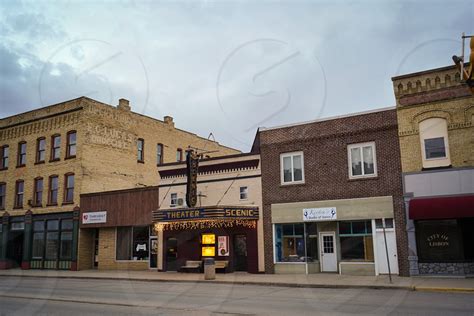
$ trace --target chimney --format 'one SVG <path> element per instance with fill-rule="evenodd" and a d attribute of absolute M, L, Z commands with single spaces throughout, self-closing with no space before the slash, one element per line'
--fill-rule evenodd
<path fill-rule="evenodd" d="M 170 125 L 172 127 L 174 127 L 173 117 L 169 116 L 164 116 L 164 123 Z"/>
<path fill-rule="evenodd" d="M 129 100 L 122 98 L 120 99 L 119 100 L 119 105 L 116 107 L 120 110 L 129 111 L 131 110 L 131 108 L 129 104 Z"/>

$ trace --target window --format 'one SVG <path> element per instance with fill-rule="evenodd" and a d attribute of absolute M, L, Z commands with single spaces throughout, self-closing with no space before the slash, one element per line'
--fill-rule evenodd
<path fill-rule="evenodd" d="M 159 165 L 163 164 L 163 144 L 157 144 L 157 165 Z"/>
<path fill-rule="evenodd" d="M 426 159 L 446 158 L 446 152 L 445 148 L 444 139 L 443 137 L 436 137 L 438 138 L 434 138 L 426 139 L 424 140 L 425 154 Z"/>
<path fill-rule="evenodd" d="M 22 167 L 26 165 L 26 146 L 27 146 L 26 142 L 20 142 L 18 145 L 18 152 L 17 167 Z"/>
<path fill-rule="evenodd" d="M 373 262 L 374 260 L 373 243 L 371 221 L 367 220 L 368 221 L 343 221 L 339 222 L 339 232 L 341 252 L 341 256 L 342 260 L 353 260 Z"/>
<path fill-rule="evenodd" d="M 182 161 L 183 158 L 182 149 L 177 149 L 176 156 L 176 161 L 178 162 Z"/>
<path fill-rule="evenodd" d="M 301 183 L 305 182 L 304 181 L 304 171 L 303 152 L 295 152 L 293 153 L 286 153 L 280 155 L 281 177 L 281 184 Z"/>
<path fill-rule="evenodd" d="M 37 144 L 36 159 L 36 163 L 41 163 L 45 162 L 46 141 L 47 140 L 43 137 L 42 137 L 37 139 Z"/>
<path fill-rule="evenodd" d="M 42 206 L 43 187 L 43 178 L 39 177 L 34 180 L 34 193 L 33 200 L 34 206 Z"/>
<path fill-rule="evenodd" d="M 140 138 L 137 141 L 137 161 L 140 162 L 144 162 L 144 140 Z"/>
<path fill-rule="evenodd" d="M 58 185 L 59 187 L 58 180 L 58 176 L 50 176 L 49 179 L 49 191 L 48 204 L 51 205 L 57 205 L 58 201 Z"/>
<path fill-rule="evenodd" d="M 67 134 L 66 154 L 66 158 L 74 158 L 76 155 L 76 139 L 77 135 L 76 131 L 69 131 Z"/>
<path fill-rule="evenodd" d="M 37 220 L 33 222 L 33 236 L 32 255 L 32 259 L 44 259 L 52 261 L 61 260 L 72 260 L 72 251 L 73 223 L 72 219 L 50 219 L 48 220 Z"/>
<path fill-rule="evenodd" d="M 70 218 L 66 220 L 62 220 L 61 223 L 60 239 L 59 248 L 59 253 L 60 259 L 65 260 L 70 260 L 72 257 L 72 244 L 73 231 L 72 233 L 73 227 L 73 222 Z"/>
<path fill-rule="evenodd" d="M 64 203 L 73 203 L 74 197 L 74 174 L 70 173 L 65 175 L 65 186 L 64 199 Z"/>
<path fill-rule="evenodd" d="M 424 168 L 428 168 L 448 166 L 451 164 L 449 153 L 449 151 L 447 121 L 443 118 L 430 118 L 420 122 L 419 125 L 420 140 L 422 156 L 422 164 Z"/>
<path fill-rule="evenodd" d="M 240 200 L 244 200 L 248 199 L 248 187 L 246 186 L 242 187 L 240 187 Z"/>
<path fill-rule="evenodd" d="M 384 226 L 383 226 L 385 222 L 385 228 L 388 229 L 393 229 L 394 227 L 394 225 L 393 218 L 387 218 L 383 219 L 375 219 L 376 229 L 383 229 Z"/>
<path fill-rule="evenodd" d="M 1 161 L 0 162 L 0 169 L 6 169 L 8 168 L 9 152 L 9 146 L 7 145 L 5 145 L 1 147 L 0 156 Z"/>
<path fill-rule="evenodd" d="M 374 141 L 370 143 L 348 145 L 349 176 L 351 178 L 368 177 L 372 177 L 377 175 L 376 162 L 375 145 Z"/>
<path fill-rule="evenodd" d="M 138 227 L 117 227 L 116 240 L 116 260 L 148 260 L 149 248 L 149 226 L 140 226 Z"/>
<path fill-rule="evenodd" d="M 171 193 L 170 196 L 171 200 L 170 201 L 170 206 L 176 206 L 178 203 L 178 198 L 177 193 Z"/>
<path fill-rule="evenodd" d="M 60 160 L 60 150 L 61 140 L 61 136 L 57 134 L 58 135 L 53 135 L 51 139 L 51 157 L 50 159 L 51 161 L 55 161 Z"/>
<path fill-rule="evenodd" d="M 317 224 L 318 223 L 299 223 L 295 224 L 275 224 L 275 256 L 276 262 L 313 262 L 318 260 Z"/>
<path fill-rule="evenodd" d="M 0 210 L 1 210 L 5 209 L 6 193 L 6 183 L 0 183 Z M 0 226 L 2 225 L 0 222 Z"/>
<path fill-rule="evenodd" d="M 15 197 L 15 204 L 14 202 L 15 208 L 22 208 L 23 206 L 24 187 L 24 181 L 22 180 L 18 180 L 17 182 L 16 180 Z"/>

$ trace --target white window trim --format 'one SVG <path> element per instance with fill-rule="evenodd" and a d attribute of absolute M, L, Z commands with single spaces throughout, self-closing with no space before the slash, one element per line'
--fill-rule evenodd
<path fill-rule="evenodd" d="M 375 142 L 368 142 L 364 143 L 360 143 L 352 144 L 347 145 L 348 168 L 349 175 L 349 179 L 350 179 L 373 178 L 378 176 L 377 166 L 377 162 L 376 147 Z M 371 146 L 373 151 L 374 169 L 374 174 L 370 174 L 366 175 L 365 174 L 359 175 L 355 175 L 355 177 L 352 173 L 352 168 L 351 149 L 356 148 L 361 148 L 362 170 L 362 172 L 364 172 L 363 165 L 363 147 L 368 147 L 366 146 Z"/>
<path fill-rule="evenodd" d="M 170 207 L 174 207 L 178 205 L 178 194 L 176 193 L 170 193 Z M 173 204 L 172 202 L 173 200 L 172 196 L 174 195 L 172 194 L 176 194 L 176 203 Z"/>
<path fill-rule="evenodd" d="M 239 188 L 239 200 L 248 200 L 248 196 L 249 192 L 248 186 L 242 186 L 240 187 Z M 244 198 L 242 198 L 242 193 L 241 189 L 244 188 L 246 188 L 246 193 L 245 191 L 246 197 Z"/>
<path fill-rule="evenodd" d="M 281 185 L 286 185 L 301 184 L 305 183 L 304 161 L 304 156 L 303 151 L 299 151 L 295 152 L 291 152 L 285 153 L 280 154 L 280 175 Z M 286 157 L 291 157 L 296 156 L 298 155 L 302 156 L 301 157 L 302 171 L 302 180 L 296 181 L 293 180 L 288 182 L 284 182 L 284 170 L 283 159 Z M 293 165 L 293 157 L 291 160 L 292 178 L 294 178 Z"/>

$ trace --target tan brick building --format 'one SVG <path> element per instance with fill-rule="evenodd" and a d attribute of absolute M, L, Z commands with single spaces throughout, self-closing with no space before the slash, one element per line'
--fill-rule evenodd
<path fill-rule="evenodd" d="M 411 275 L 424 274 L 474 274 L 474 235 L 472 231 L 474 219 L 474 98 L 471 91 L 465 83 L 460 81 L 460 74 L 454 65 L 400 76 L 392 78 L 397 105 L 397 111 L 407 224 L 408 242 L 408 255 Z"/>
<path fill-rule="evenodd" d="M 2 220 L 0 235 L 0 268 L 21 264 L 25 268 L 76 268 L 77 240 L 81 238 L 78 229 L 78 211 L 73 217 L 73 209 L 79 205 L 79 194 L 84 193 L 157 185 L 157 164 L 184 160 L 185 150 L 190 146 L 210 151 L 210 156 L 220 156 L 240 152 L 175 127 L 172 117 L 166 116 L 163 121 L 132 112 L 128 100 L 122 99 L 116 107 L 84 97 L 75 99 L 6 118 L 0 119 L 0 216 Z"/>

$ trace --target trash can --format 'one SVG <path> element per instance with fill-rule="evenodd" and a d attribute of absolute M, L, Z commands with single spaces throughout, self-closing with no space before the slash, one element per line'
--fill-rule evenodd
<path fill-rule="evenodd" d="M 204 279 L 207 280 L 214 280 L 215 278 L 215 262 L 214 258 L 205 258 L 204 261 Z"/>

